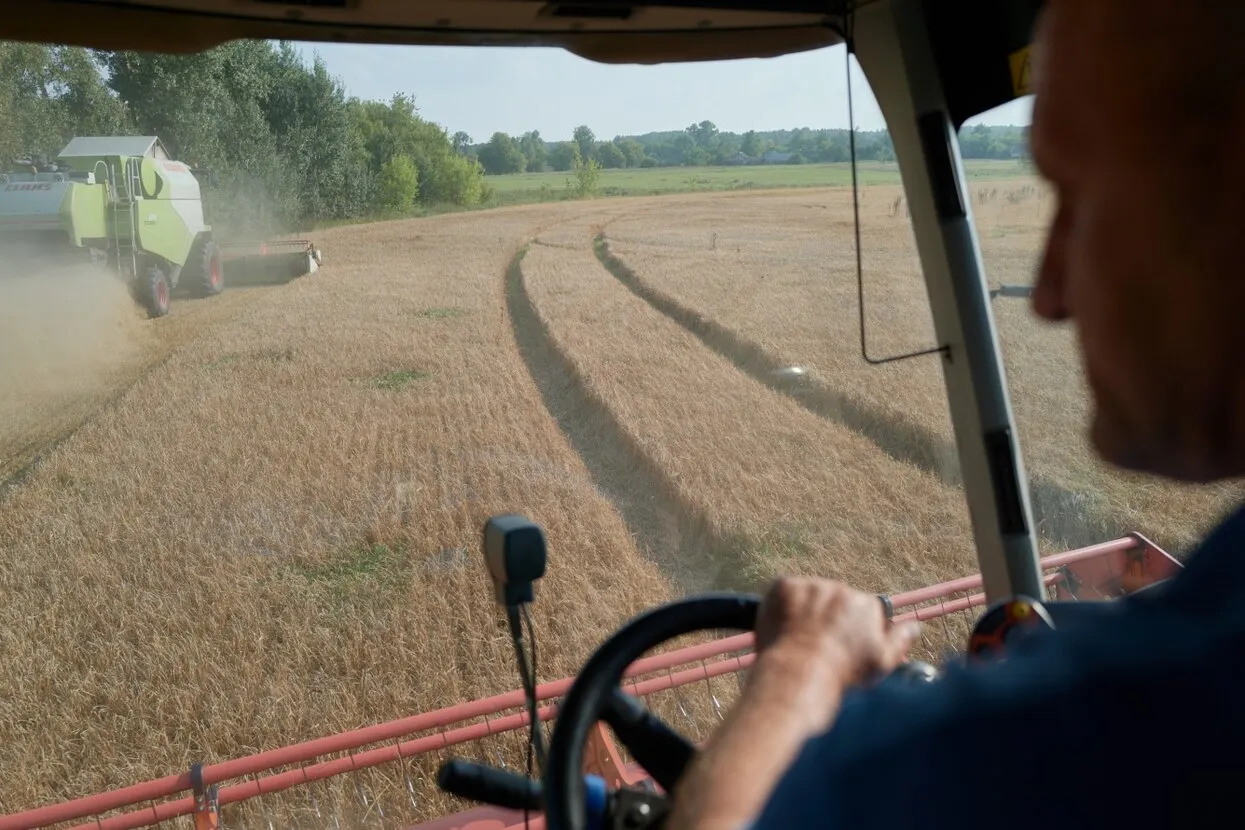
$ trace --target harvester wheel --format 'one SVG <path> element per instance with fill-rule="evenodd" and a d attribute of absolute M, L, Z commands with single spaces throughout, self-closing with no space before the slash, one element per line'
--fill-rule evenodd
<path fill-rule="evenodd" d="M 138 281 L 137 290 L 140 302 L 146 307 L 149 317 L 154 318 L 162 317 L 169 312 L 171 288 L 167 275 L 158 267 L 152 264 Z"/>
<path fill-rule="evenodd" d="M 208 236 L 202 236 L 195 241 L 188 257 L 183 274 L 192 294 L 197 297 L 204 297 L 219 294 L 224 288 L 224 268 L 220 249 L 215 240 Z"/>

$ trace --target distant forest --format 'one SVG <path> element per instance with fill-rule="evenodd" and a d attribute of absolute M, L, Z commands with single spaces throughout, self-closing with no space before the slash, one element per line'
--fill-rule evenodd
<path fill-rule="evenodd" d="M 444 128 L 419 116 L 412 97 L 397 94 L 388 102 L 365 101 L 349 95 L 320 60 L 308 62 L 292 44 L 242 40 L 189 56 L 87 49 L 0 41 L 0 164 L 53 158 L 72 137 L 82 135 L 158 135 L 173 157 L 211 172 L 211 224 L 229 230 L 264 232 L 328 221 L 346 221 L 437 206 L 474 206 L 491 198 L 480 164 L 457 149 Z"/>
<path fill-rule="evenodd" d="M 788 164 L 843 162 L 850 160 L 849 130 L 843 129 L 814 129 L 803 127 L 794 129 L 737 133 L 720 131 L 713 122 L 705 120 L 678 131 L 651 132 L 641 135 L 617 136 L 607 141 L 599 140 L 588 125 L 576 127 L 571 141 L 546 142 L 536 130 L 514 137 L 498 131 L 485 143 L 475 145 L 466 133 L 457 133 L 453 141 L 465 154 L 478 160 L 487 174 L 498 175 L 524 172 L 571 171 L 588 159 L 605 168 L 632 168 L 773 163 Z M 961 137 L 962 155 L 968 159 L 1003 159 L 1027 157 L 1027 127 L 977 125 Z M 888 131 L 856 131 L 856 158 L 861 161 L 894 161 L 894 151 Z"/>
<path fill-rule="evenodd" d="M 448 207 L 466 207 L 490 203 L 494 196 L 485 175 L 533 171 L 575 171 L 583 193 L 591 192 L 597 169 L 768 163 L 792 164 L 848 161 L 848 131 L 804 128 L 739 134 L 721 131 L 709 120 L 679 130 L 599 140 L 587 125 L 576 128 L 570 141 L 545 142 L 537 131 L 514 137 L 497 132 L 483 145 L 421 117 L 412 96 L 399 94 L 385 103 L 352 97 L 319 59 L 308 62 L 291 43 L 237 41 L 201 53 L 177 56 L 0 41 L 0 166 L 54 157 L 71 137 L 85 135 L 156 135 L 175 158 L 212 172 L 212 224 L 256 232 Z M 963 139 L 965 158 L 1008 158 L 1024 152 L 1025 128 L 977 127 Z M 892 161 L 894 152 L 887 132 L 857 132 L 858 159 L 868 161 Z"/>

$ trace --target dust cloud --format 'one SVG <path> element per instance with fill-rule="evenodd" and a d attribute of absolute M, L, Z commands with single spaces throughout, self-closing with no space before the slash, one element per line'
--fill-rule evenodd
<path fill-rule="evenodd" d="M 73 429 L 92 408 L 112 394 L 121 378 L 156 343 L 148 320 L 120 278 L 102 269 L 86 265 L 55 266 L 31 270 L 0 263 L 0 481 L 48 442 Z"/>

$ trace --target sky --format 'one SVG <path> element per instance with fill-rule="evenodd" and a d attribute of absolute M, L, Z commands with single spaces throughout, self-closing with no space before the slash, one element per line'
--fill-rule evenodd
<path fill-rule="evenodd" d="M 848 123 L 843 45 L 776 58 L 652 66 L 598 64 L 555 48 L 393 46 L 319 44 L 299 44 L 308 57 L 317 52 L 350 94 L 365 99 L 389 100 L 397 91 L 413 96 L 420 115 L 454 132 L 462 130 L 481 143 L 498 130 L 515 136 L 536 129 L 546 141 L 569 140 L 576 125 L 587 124 L 599 139 L 677 129 L 708 119 L 721 130 L 739 132 L 800 127 L 845 129 Z M 859 68 L 852 64 L 855 122 L 861 130 L 881 129 L 885 122 Z M 1032 98 L 1010 103 L 969 123 L 1028 124 Z"/>

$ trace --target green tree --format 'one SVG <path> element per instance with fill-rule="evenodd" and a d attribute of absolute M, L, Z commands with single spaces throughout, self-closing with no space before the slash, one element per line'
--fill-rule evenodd
<path fill-rule="evenodd" d="M 107 52 L 103 59 L 110 74 L 110 86 L 130 108 L 137 126 L 143 133 L 159 135 L 174 155 L 185 160 L 215 165 L 252 163 L 271 153 L 271 137 L 262 107 L 272 89 L 274 77 L 264 72 L 263 56 L 274 48 L 263 41 L 235 41 L 205 52 L 186 55 L 127 52 Z"/>
<path fill-rule="evenodd" d="M 822 162 L 841 162 L 848 161 L 850 157 L 850 149 L 848 145 L 847 136 L 841 132 L 832 133 L 828 132 L 820 135 L 817 140 L 814 158 Z"/>
<path fill-rule="evenodd" d="M 574 169 L 576 180 L 575 192 L 581 198 L 596 194 L 599 184 L 601 165 L 595 158 L 578 159 Z"/>
<path fill-rule="evenodd" d="M 524 171 L 526 163 L 526 159 L 513 138 L 503 132 L 496 132 L 485 147 L 480 150 L 479 160 L 487 174 L 494 175 L 520 173 Z"/>
<path fill-rule="evenodd" d="M 580 125 L 573 130 L 573 141 L 577 144 L 581 160 L 591 158 L 596 145 L 596 140 L 593 132 L 587 125 Z"/>
<path fill-rule="evenodd" d="M 618 145 L 612 142 L 602 142 L 596 149 L 596 158 L 602 167 L 608 169 L 615 169 L 625 167 L 627 159 L 625 155 Z"/>
<path fill-rule="evenodd" d="M 573 170 L 582 157 L 577 144 L 573 142 L 559 142 L 550 149 L 548 155 L 548 164 L 554 171 L 565 172 Z"/>
<path fill-rule="evenodd" d="M 695 146 L 704 150 L 711 154 L 716 150 L 719 137 L 719 130 L 713 122 L 706 120 L 690 126 L 686 128 L 685 132 L 692 140 Z"/>
<path fill-rule="evenodd" d="M 696 146 L 691 146 L 684 151 L 683 160 L 683 164 L 687 166 L 703 166 L 708 165 L 711 159 L 709 151 L 702 147 Z"/>
<path fill-rule="evenodd" d="M 797 153 L 802 155 L 816 152 L 817 137 L 811 129 L 807 127 L 802 127 L 793 131 L 791 136 L 787 143 L 787 151 L 795 154 Z"/>
<path fill-rule="evenodd" d="M 882 131 L 877 139 L 877 150 L 875 156 L 878 161 L 887 162 L 893 162 L 895 158 L 893 143 L 888 131 Z"/>
<path fill-rule="evenodd" d="M 674 166 L 682 164 L 684 151 L 693 146 L 692 141 L 685 133 L 680 132 L 671 140 L 654 142 L 646 147 L 646 155 L 653 160 L 653 166 Z"/>
<path fill-rule="evenodd" d="M 672 163 L 677 164 L 687 164 L 688 155 L 696 149 L 696 145 L 694 140 L 689 133 L 684 132 L 675 137 L 671 143 L 672 155 L 674 159 Z"/>
<path fill-rule="evenodd" d="M 360 132 L 352 121 L 344 86 L 330 75 L 324 62 L 317 54 L 309 64 L 290 44 L 282 43 L 264 60 L 274 81 L 261 105 L 272 137 L 272 154 L 283 162 L 282 178 L 291 181 L 297 199 L 291 210 L 299 222 L 365 215 L 370 207 L 369 180 L 366 153 Z"/>
<path fill-rule="evenodd" d="M 484 196 L 483 171 L 480 165 L 457 152 L 445 129 L 420 118 L 415 108 L 413 99 L 399 93 L 389 103 L 352 101 L 351 105 L 352 117 L 358 125 L 372 171 L 377 172 L 386 160 L 397 154 L 406 154 L 413 160 L 419 172 L 419 198 L 424 204 L 476 205 Z"/>
<path fill-rule="evenodd" d="M 485 200 L 488 190 L 484 181 L 484 172 L 477 160 L 467 158 L 455 152 L 446 155 L 436 167 L 434 172 L 428 179 L 432 197 L 426 197 L 424 201 L 430 204 L 450 204 L 462 206 L 474 206 Z"/>
<path fill-rule="evenodd" d="M 201 53 L 186 55 L 122 52 L 106 53 L 103 59 L 110 73 L 109 84 L 127 105 L 141 134 L 159 135 L 176 158 L 216 169 L 220 186 L 213 196 L 213 224 L 231 230 L 266 233 L 301 223 L 308 211 L 299 174 L 305 161 L 301 155 L 316 139 L 315 128 L 302 113 L 288 111 L 290 99 L 278 97 L 285 92 L 297 99 L 304 91 L 291 92 L 285 88 L 294 75 L 304 71 L 288 45 L 284 53 L 271 43 L 260 41 L 236 41 Z"/>
<path fill-rule="evenodd" d="M 47 92 L 49 70 L 51 61 L 51 47 L 39 44 L 15 43 L 0 43 L 0 120 L 0 149 L 6 169 L 16 156 L 32 153 L 53 153 L 60 149 L 56 144 L 61 140 L 63 129 L 59 126 Z"/>
<path fill-rule="evenodd" d="M 720 135 L 715 149 L 712 154 L 712 160 L 714 164 L 720 165 L 724 164 L 730 159 L 740 152 L 741 144 L 741 138 L 730 133 Z"/>
<path fill-rule="evenodd" d="M 629 168 L 636 168 L 640 167 L 646 156 L 644 147 L 640 142 L 633 138 L 616 137 L 614 142 L 622 151 L 626 159 L 626 166 Z"/>
<path fill-rule="evenodd" d="M 129 132 L 131 127 L 125 105 L 105 84 L 95 54 L 79 47 L 0 42 L 0 157 L 6 166 L 15 156 L 29 154 L 53 157 L 74 135 L 109 135 Z"/>
<path fill-rule="evenodd" d="M 0 156 L 34 153 L 53 156 L 72 135 L 157 134 L 175 158 L 214 170 L 216 185 L 204 198 L 213 224 L 225 232 L 266 233 L 324 219 L 362 217 L 395 199 L 396 183 L 409 162 L 417 176 L 416 198 L 425 203 L 475 204 L 485 198 L 482 169 L 456 151 L 471 141 L 464 133 L 455 144 L 443 128 L 420 118 L 412 97 L 400 93 L 387 102 L 353 100 L 317 56 L 308 61 L 290 42 L 239 41 L 187 56 L 0 43 Z"/>
<path fill-rule="evenodd" d="M 548 153 L 546 144 L 537 131 L 530 131 L 522 136 L 519 142 L 519 148 L 526 160 L 525 170 L 535 172 L 541 172 L 545 169 Z"/>
<path fill-rule="evenodd" d="M 74 135 L 114 135 L 126 133 L 130 127 L 127 109 L 124 103 L 107 87 L 94 54 L 85 49 L 61 46 L 52 49 L 54 82 L 57 94 L 61 123 Z"/>
<path fill-rule="evenodd" d="M 416 201 L 419 191 L 418 169 L 407 155 L 396 155 L 385 162 L 382 166 L 378 180 L 378 202 L 383 209 L 397 211 L 410 209 Z"/>
<path fill-rule="evenodd" d="M 458 153 L 462 155 L 467 155 L 473 143 L 471 136 L 467 133 L 463 131 L 458 131 L 453 134 L 452 141 L 453 149 Z"/>
<path fill-rule="evenodd" d="M 743 136 L 740 149 L 747 156 L 754 159 L 760 157 L 765 151 L 763 138 L 754 130 L 749 130 Z"/>

